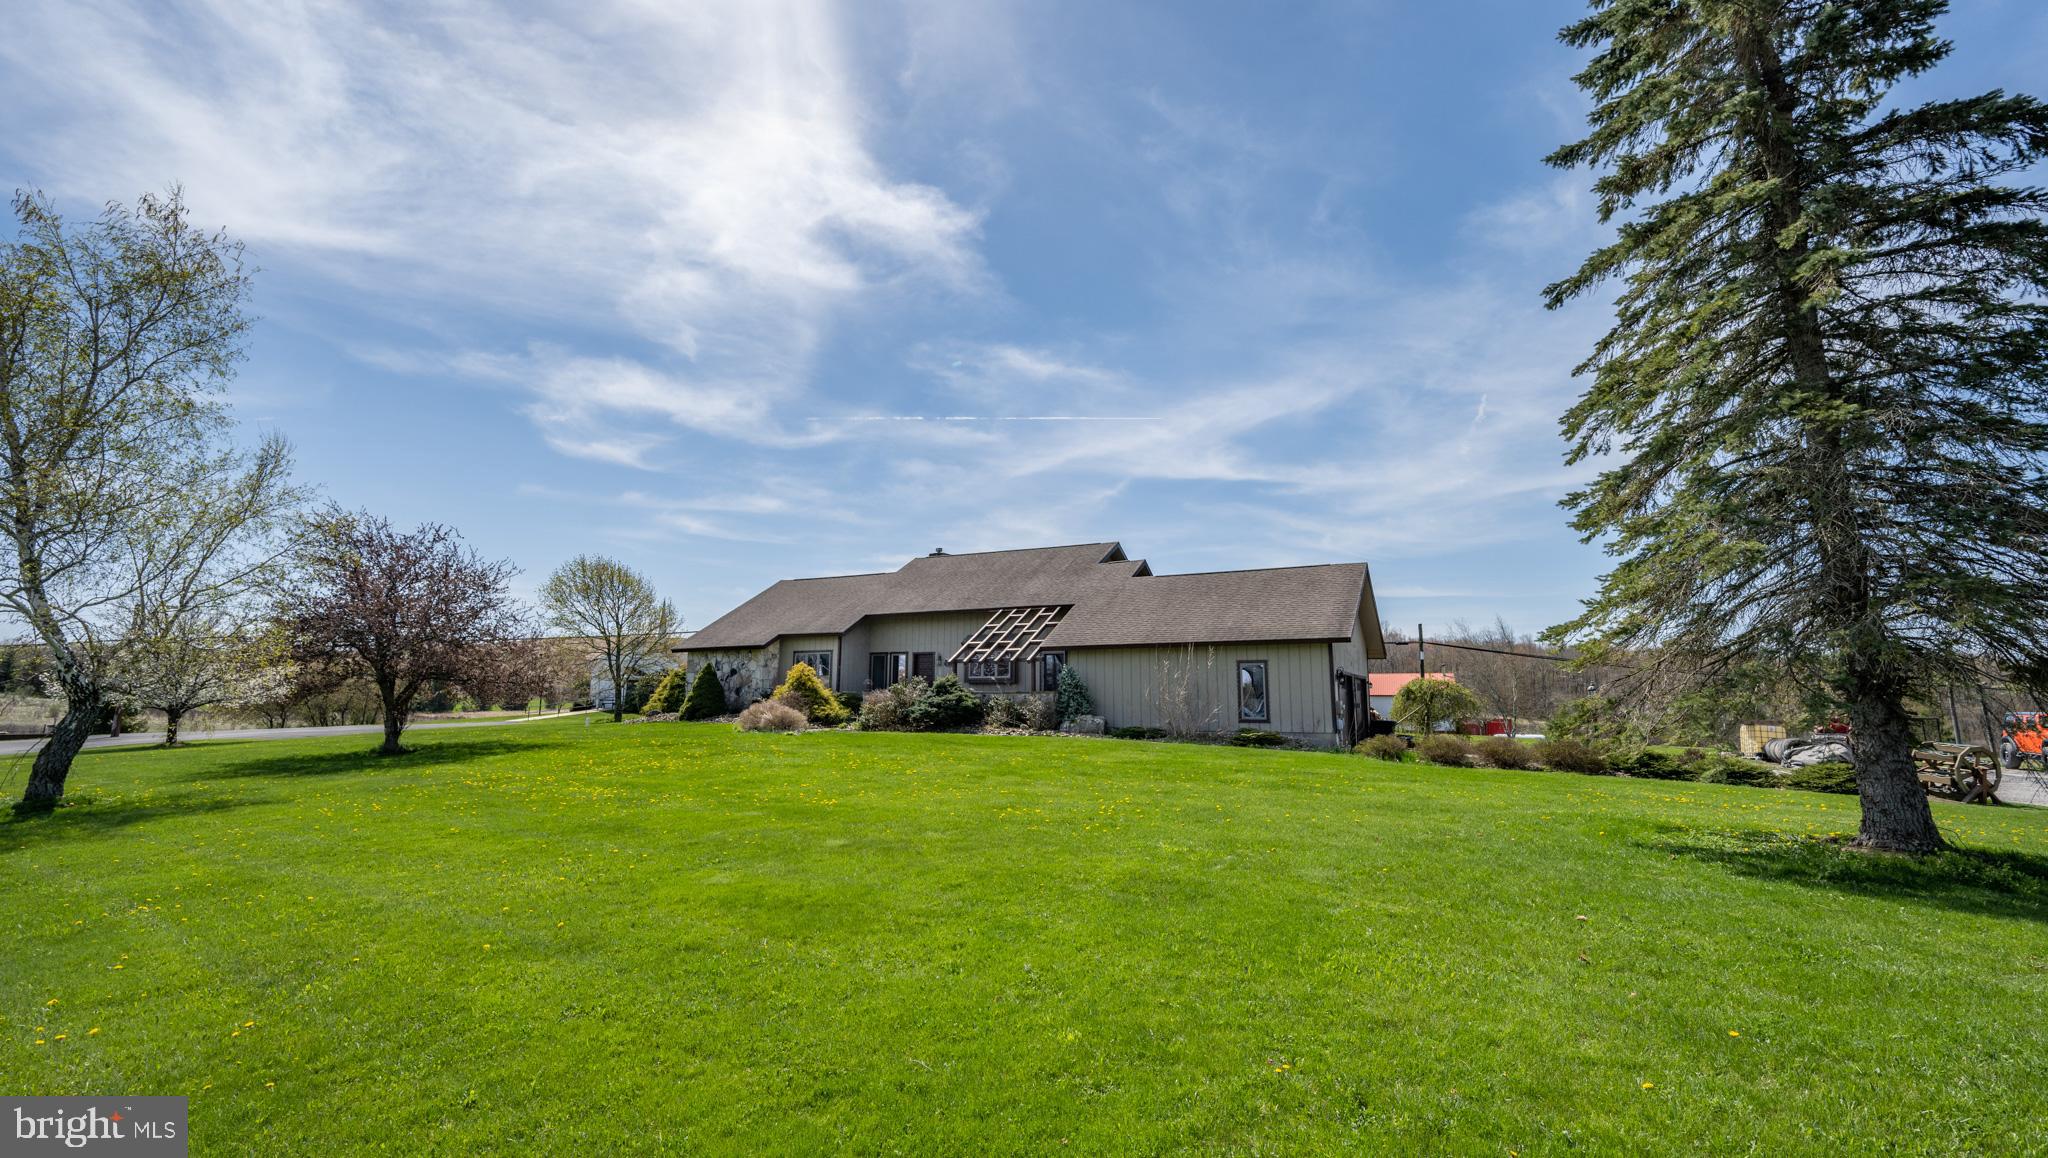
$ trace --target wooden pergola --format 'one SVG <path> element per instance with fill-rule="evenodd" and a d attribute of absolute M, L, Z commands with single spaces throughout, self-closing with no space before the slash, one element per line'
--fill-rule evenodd
<path fill-rule="evenodd" d="M 949 664 L 1017 662 L 1027 663 L 1037 656 L 1066 609 L 1064 605 L 1000 608 L 947 659 Z"/>

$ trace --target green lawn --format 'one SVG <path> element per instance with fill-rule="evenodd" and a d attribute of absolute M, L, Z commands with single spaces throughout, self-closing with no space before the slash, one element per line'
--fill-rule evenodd
<path fill-rule="evenodd" d="M 1855 829 L 1853 798 L 1560 775 L 1400 767 L 1347 756 L 1065 739 L 850 734 L 741 735 L 722 725 L 594 725 L 575 720 L 417 734 L 414 755 L 382 761 L 363 737 L 93 752 L 74 771 L 73 805 L 53 817 L 0 824 L 0 1087 L 15 1092 L 189 1094 L 195 1152 L 703 1150 L 963 1153 L 1332 1150 L 1509 1154 L 1638 1151 L 2014 1153 L 2048 1151 L 2048 812 L 1935 806 L 1948 833 L 1972 850 L 1927 866 L 1848 853 L 1813 838 Z"/>

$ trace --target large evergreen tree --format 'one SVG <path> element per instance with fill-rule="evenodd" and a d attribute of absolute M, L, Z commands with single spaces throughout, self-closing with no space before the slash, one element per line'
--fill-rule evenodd
<path fill-rule="evenodd" d="M 1896 82 L 1933 68 L 1950 50 L 1932 31 L 1943 0 L 1595 0 L 1592 14 L 1561 33 L 1568 44 L 1597 50 L 1577 81 L 1596 101 L 1589 135 L 1548 158 L 1559 167 L 1595 166 L 1602 219 L 1620 218 L 1617 239 L 1545 293 L 1552 306 L 1620 278 L 1616 324 L 1581 368 L 1592 384 L 1564 420 L 1572 456 L 1608 466 L 1593 484 L 1568 500 L 1586 537 L 1604 539 L 1619 562 L 1580 617 L 1555 633 L 1603 649 L 1670 657 L 1701 673 L 1763 660 L 1830 692 L 1855 728 L 1864 847 L 1926 853 L 1943 845 L 1911 763 L 1908 695 L 1987 658 L 2038 682 L 2048 653 L 2048 475 L 2048 244 L 2043 191 L 2013 181 L 2048 151 L 2048 109 L 2030 97 L 1998 93 L 1897 108 L 1886 99 Z"/>

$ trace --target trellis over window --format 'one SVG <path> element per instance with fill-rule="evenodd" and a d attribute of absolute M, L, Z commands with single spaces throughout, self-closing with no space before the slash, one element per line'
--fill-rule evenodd
<path fill-rule="evenodd" d="M 949 664 L 960 665 L 968 682 L 993 683 L 1012 683 L 1019 664 L 1028 664 L 1038 657 L 1047 639 L 1059 623 L 1066 608 L 1062 606 L 1036 606 L 999 609 L 947 659 Z"/>

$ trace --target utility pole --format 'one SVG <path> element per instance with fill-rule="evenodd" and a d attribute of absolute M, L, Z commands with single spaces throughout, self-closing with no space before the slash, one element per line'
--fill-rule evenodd
<path fill-rule="evenodd" d="M 1418 679 L 1426 679 L 1427 670 L 1424 637 L 1422 624 L 1418 623 L 1418 628 L 1416 637 L 1418 658 Z"/>

